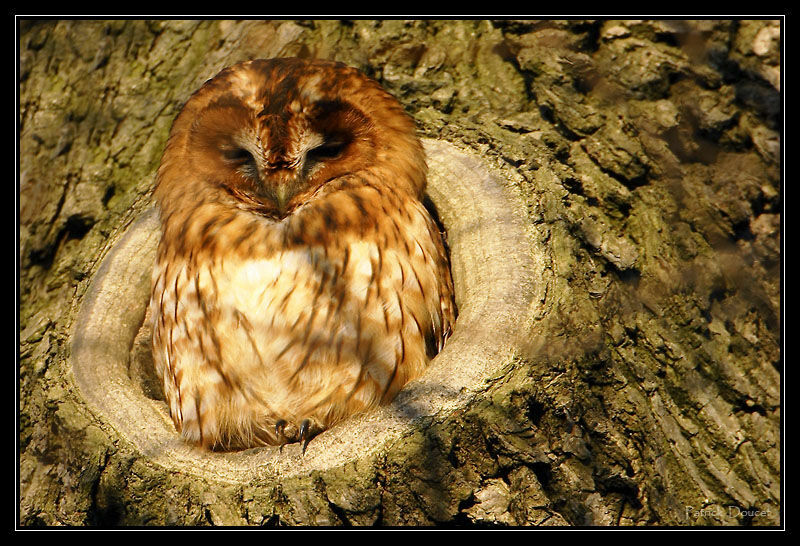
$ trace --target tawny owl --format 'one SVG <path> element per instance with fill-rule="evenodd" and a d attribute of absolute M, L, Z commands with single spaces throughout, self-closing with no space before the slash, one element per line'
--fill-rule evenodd
<path fill-rule="evenodd" d="M 162 232 L 151 297 L 154 359 L 174 424 L 187 441 L 213 449 L 237 449 L 299 440 L 305 444 L 315 434 L 356 413 L 388 403 L 407 382 L 419 376 L 448 337 L 455 320 L 452 280 L 441 232 L 422 202 L 426 179 L 426 161 L 412 121 L 395 98 L 358 70 L 336 62 L 294 59 L 248 61 L 225 69 L 195 92 L 175 119 L 158 173 L 155 195 L 161 214 Z"/>

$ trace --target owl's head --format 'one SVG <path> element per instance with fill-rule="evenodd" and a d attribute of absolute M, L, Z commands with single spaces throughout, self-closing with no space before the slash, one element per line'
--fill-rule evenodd
<path fill-rule="evenodd" d="M 418 196 L 424 188 L 426 171 L 424 155 L 412 121 L 397 100 L 357 69 L 332 61 L 284 58 L 244 62 L 225 69 L 207 82 L 187 101 L 174 123 L 159 171 L 157 192 L 178 199 L 200 199 L 213 195 L 215 199 L 227 199 L 237 206 L 272 218 L 282 218 L 320 193 L 336 190 L 335 181 L 370 170 L 379 176 L 369 178 L 390 181 L 396 189 Z"/>

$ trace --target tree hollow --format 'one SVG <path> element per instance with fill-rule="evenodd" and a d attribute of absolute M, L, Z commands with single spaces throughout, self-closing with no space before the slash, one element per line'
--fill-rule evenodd
<path fill-rule="evenodd" d="M 391 404 L 369 413 L 357 416 L 315 437 L 303 455 L 298 444 L 225 453 L 210 452 L 186 445 L 175 431 L 165 403 L 145 395 L 130 371 L 139 369 L 130 359 L 141 358 L 142 351 L 133 350 L 143 324 L 150 291 L 150 278 L 160 234 L 158 212 L 152 207 L 138 217 L 109 251 L 99 267 L 82 302 L 72 338 L 71 365 L 79 388 L 96 415 L 150 460 L 166 468 L 213 479 L 239 483 L 270 476 L 293 476 L 335 467 L 360 458 L 402 438 L 418 421 L 459 410 L 484 388 L 486 380 L 498 374 L 513 359 L 527 335 L 536 301 L 544 301 L 545 268 L 526 228 L 522 201 L 509 183 L 488 169 L 479 158 L 446 142 L 423 139 L 429 165 L 428 194 L 447 233 L 459 315 L 451 338 L 422 377 L 408 384 Z"/>

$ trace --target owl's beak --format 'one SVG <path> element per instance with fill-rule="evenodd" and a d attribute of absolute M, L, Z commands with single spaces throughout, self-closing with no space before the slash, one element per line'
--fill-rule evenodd
<path fill-rule="evenodd" d="M 292 184 L 279 184 L 274 188 L 273 196 L 275 203 L 280 212 L 285 212 L 287 204 L 289 203 L 296 193 Z"/>
<path fill-rule="evenodd" d="M 301 178 L 295 170 L 291 169 L 278 169 L 264 172 L 261 178 L 263 191 L 276 207 L 281 214 L 285 213 L 291 200 L 296 196 L 303 184 Z"/>

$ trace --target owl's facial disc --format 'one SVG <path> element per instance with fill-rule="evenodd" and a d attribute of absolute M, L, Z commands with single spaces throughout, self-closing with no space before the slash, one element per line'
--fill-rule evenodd
<path fill-rule="evenodd" d="M 297 101 L 286 103 L 280 101 L 247 109 L 238 104 L 216 101 L 202 113 L 192 127 L 192 149 L 202 153 L 197 162 L 208 167 L 208 176 L 220 184 L 248 210 L 271 217 L 284 218 L 316 194 L 319 189 L 333 179 L 357 172 L 373 163 L 375 152 L 373 127 L 367 116 L 355 106 L 340 100 L 328 100 L 304 106 Z M 217 157 L 216 162 L 206 162 L 211 157 Z"/>

